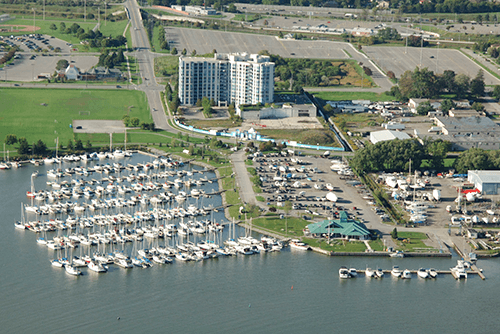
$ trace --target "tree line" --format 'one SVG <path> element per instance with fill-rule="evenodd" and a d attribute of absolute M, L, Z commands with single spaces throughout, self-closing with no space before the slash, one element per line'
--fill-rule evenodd
<path fill-rule="evenodd" d="M 120 47 L 126 45 L 127 40 L 124 36 L 120 35 L 115 37 L 103 35 L 99 30 L 93 31 L 91 28 L 86 31 L 82 28 L 77 23 L 73 23 L 70 27 L 66 26 L 65 22 L 61 22 L 59 26 L 59 31 L 66 34 L 71 34 L 75 36 L 82 41 L 87 41 L 89 46 L 93 48 L 104 47 Z M 53 23 L 50 27 L 51 29 L 56 30 L 57 26 Z"/>
<path fill-rule="evenodd" d="M 392 87 L 388 94 L 402 100 L 412 98 L 436 98 L 443 94 L 452 94 L 459 98 L 464 98 L 470 94 L 475 97 L 484 96 L 485 92 L 484 74 L 482 70 L 479 71 L 475 78 L 471 79 L 467 74 L 457 74 L 451 70 L 446 70 L 441 74 L 436 74 L 426 68 L 419 69 L 417 66 L 414 71 L 405 71 L 399 80 L 398 85 Z"/>
<path fill-rule="evenodd" d="M 440 139 L 436 140 L 426 140 L 423 145 L 415 139 L 410 139 L 406 140 L 395 140 L 379 142 L 373 145 L 370 144 L 363 148 L 357 151 L 351 162 L 351 166 L 357 170 L 369 173 L 382 171 L 393 172 L 404 172 L 409 170 L 410 158 L 413 169 L 418 169 L 424 160 L 428 160 L 429 168 L 439 170 L 443 169 L 444 163 L 447 153 L 451 148 L 451 143 Z"/>

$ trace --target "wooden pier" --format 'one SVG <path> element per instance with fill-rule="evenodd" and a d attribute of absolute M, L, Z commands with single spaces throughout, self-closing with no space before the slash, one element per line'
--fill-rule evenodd
<path fill-rule="evenodd" d="M 453 247 L 458 254 L 466 261 L 470 263 L 471 263 L 471 269 L 476 273 L 477 273 L 482 280 L 485 280 L 486 278 L 482 271 L 482 269 L 478 268 L 476 264 L 472 262 L 469 255 L 461 251 L 456 244 L 452 243 Z"/>
<path fill-rule="evenodd" d="M 436 270 L 437 275 L 451 275 L 456 278 L 451 270 Z M 481 277 L 482 274 L 484 276 L 481 271 L 474 270 L 470 270 L 466 272 L 468 275 L 472 274 L 476 274 L 480 276 L 483 280 L 484 278 Z M 391 270 L 381 269 L 385 276 L 385 274 L 391 275 Z M 365 274 L 366 270 L 364 269 L 359 269 L 361 270 L 356 269 L 357 274 L 358 273 Z M 412 275 L 414 274 L 417 275 L 418 270 L 409 270 Z"/>

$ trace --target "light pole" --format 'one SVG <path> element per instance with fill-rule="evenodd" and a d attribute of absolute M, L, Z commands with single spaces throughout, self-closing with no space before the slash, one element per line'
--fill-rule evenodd
<path fill-rule="evenodd" d="M 33 33 L 35 32 L 36 28 L 35 13 L 35 8 L 32 8 L 33 12 L 33 23 L 34 21 L 33 26 Z"/>
<path fill-rule="evenodd" d="M 439 73 L 438 72 L 438 61 L 439 51 L 439 47 L 440 43 L 438 41 L 437 43 L 437 47 L 436 62 L 436 72 L 435 74 Z"/>
<path fill-rule="evenodd" d="M 31 63 L 32 67 L 32 80 L 34 80 L 34 64 L 35 66 L 34 61 Z"/>

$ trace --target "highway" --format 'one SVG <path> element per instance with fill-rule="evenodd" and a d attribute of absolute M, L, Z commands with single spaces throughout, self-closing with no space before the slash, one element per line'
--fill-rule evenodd
<path fill-rule="evenodd" d="M 152 117 L 155 124 L 156 128 L 171 131 L 174 129 L 168 123 L 168 118 L 161 102 L 160 92 L 164 90 L 164 86 L 157 84 L 154 73 L 154 56 L 151 51 L 147 33 L 144 27 L 140 13 L 139 7 L 136 0 L 127 0 L 124 4 L 128 11 L 130 16 L 132 43 L 135 50 L 131 55 L 136 57 L 142 79 L 142 83 L 136 87 L 137 89 L 145 92 L 147 97 L 151 112 Z"/>

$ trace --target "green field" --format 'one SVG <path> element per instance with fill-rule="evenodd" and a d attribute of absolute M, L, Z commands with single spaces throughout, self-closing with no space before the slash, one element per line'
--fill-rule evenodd
<path fill-rule="evenodd" d="M 166 56 L 162 57 L 158 57 L 154 59 L 154 64 L 155 76 L 159 77 L 163 76 L 168 77 L 178 74 L 178 69 L 179 57 L 177 56 Z"/>
<path fill-rule="evenodd" d="M 325 91 L 323 92 L 311 92 L 311 94 L 320 99 L 324 101 L 331 101 L 354 100 L 360 100 L 381 101 L 394 101 L 395 98 L 384 93 L 379 94 L 371 92 L 349 92 L 335 91 L 329 92 Z"/>
<path fill-rule="evenodd" d="M 36 17 L 35 23 L 40 29 L 35 31 L 36 33 L 49 35 L 71 43 L 83 51 L 85 51 L 80 44 L 80 39 L 73 35 L 60 32 L 59 28 L 61 22 L 64 22 L 68 28 L 74 23 L 76 23 L 85 30 L 93 29 L 96 26 L 97 22 L 90 21 L 84 22 L 80 20 L 47 20 L 43 21 L 41 17 Z M 127 23 L 126 19 L 121 21 L 111 22 L 101 22 L 100 29 L 103 35 L 115 37 L 123 34 Z M 23 25 L 33 26 L 33 18 L 29 19 L 15 19 L 2 23 L 10 26 Z M 32 33 L 30 30 L 26 32 L 20 32 L 14 33 L 4 32 L 0 32 L 0 35 L 6 36 L 7 35 L 20 35 Z M 49 27 L 53 23 L 56 25 L 57 29 L 52 31 Z"/>
<path fill-rule="evenodd" d="M 40 139 L 50 147 L 54 146 L 55 137 L 59 137 L 60 143 L 66 144 L 68 140 L 73 138 L 73 131 L 69 126 L 74 119 L 97 119 L 120 120 L 127 112 L 130 117 L 137 117 L 143 122 L 151 122 L 146 97 L 143 92 L 136 91 L 102 90 L 51 89 L 17 89 L 1 88 L 0 93 L 0 139 L 3 140 L 7 134 L 14 134 L 18 137 L 26 137 L 30 144 Z M 98 134 L 91 136 L 106 136 L 109 142 L 109 136 Z M 81 114 L 82 111 L 89 112 L 91 115 Z M 15 150 L 15 147 L 8 147 L 9 150 Z M 81 139 L 86 136 L 82 135 Z"/>
<path fill-rule="evenodd" d="M 262 227 L 266 229 L 271 230 L 284 235 L 293 236 L 304 236 L 302 231 L 306 225 L 311 223 L 307 221 L 299 218 L 289 216 L 288 219 L 282 219 L 277 215 L 271 215 L 261 218 L 253 219 L 253 224 L 257 226 Z"/>

